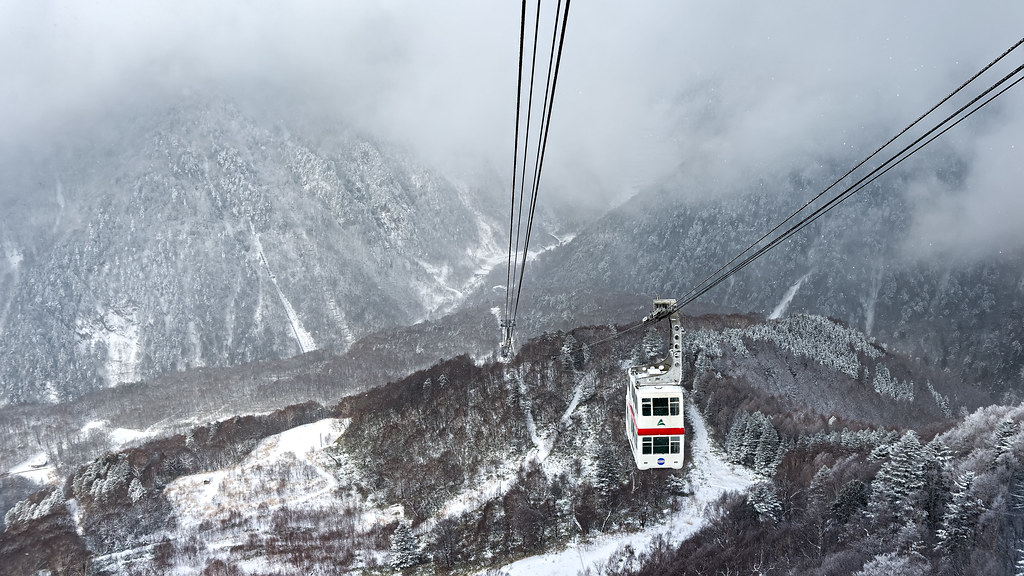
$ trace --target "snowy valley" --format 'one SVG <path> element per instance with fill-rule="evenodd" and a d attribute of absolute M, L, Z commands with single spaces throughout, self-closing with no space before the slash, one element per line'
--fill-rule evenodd
<path fill-rule="evenodd" d="M 688 465 L 681 471 L 634 471 L 622 427 L 623 366 L 642 361 L 664 348 L 660 331 L 634 332 L 593 349 L 585 344 L 610 335 L 608 326 L 542 336 L 525 344 L 516 359 L 509 364 L 458 357 L 326 406 L 307 404 L 254 416 L 232 417 L 137 439 L 78 468 L 41 478 L 47 486 L 7 510 L 0 554 L 17 574 L 47 567 L 55 573 L 136 574 L 448 573 L 457 574 L 648 574 L 691 569 L 742 570 L 754 560 L 773 572 L 881 574 L 897 565 L 921 574 L 983 566 L 988 573 L 1010 573 L 1014 534 L 1022 524 L 1024 413 L 1019 407 L 987 407 L 984 394 L 964 391 L 955 378 L 891 351 L 857 331 L 822 317 L 800 315 L 768 321 L 742 316 L 685 318 Z M 318 369 L 315 362 L 290 368 L 296 373 Z M 722 556 L 721 546 L 744 552 Z"/>

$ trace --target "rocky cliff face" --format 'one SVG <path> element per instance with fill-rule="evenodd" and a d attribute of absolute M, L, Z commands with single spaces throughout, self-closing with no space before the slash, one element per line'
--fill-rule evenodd
<path fill-rule="evenodd" d="M 68 398 L 97 387 L 148 378 L 167 371 L 286 357 L 316 349 L 343 350 L 358 337 L 386 326 L 410 324 L 452 308 L 503 248 L 502 232 L 482 191 L 446 179 L 414 162 L 406 154 L 333 126 L 314 127 L 248 114 L 228 102 L 193 102 L 147 114 L 124 126 L 110 126 L 91 142 L 69 140 L 45 159 L 9 171 L 0 236 L 0 403 Z"/>

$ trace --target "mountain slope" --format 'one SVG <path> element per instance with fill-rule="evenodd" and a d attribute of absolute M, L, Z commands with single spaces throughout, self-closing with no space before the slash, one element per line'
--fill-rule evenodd
<path fill-rule="evenodd" d="M 961 190 L 968 162 L 949 151 L 941 151 L 887 176 L 703 296 L 691 306 L 691 313 L 722 310 L 773 315 L 799 311 L 838 318 L 937 367 L 954 371 L 1010 401 L 1021 396 L 1020 366 L 1024 365 L 1024 281 L 1024 254 L 1013 247 L 968 259 L 923 254 L 913 246 L 920 240 L 912 235 L 921 181 L 939 190 Z M 545 255 L 528 270 L 522 296 L 526 312 L 518 325 L 525 334 L 583 323 L 640 319 L 651 296 L 681 297 L 828 184 L 844 163 L 810 158 L 800 168 L 768 170 L 746 184 L 679 178 L 637 195 L 576 236 L 569 245 Z"/>
<path fill-rule="evenodd" d="M 145 108 L 130 125 L 111 125 L 90 143 L 72 138 L 44 161 L 13 170 L 0 227 L 0 350 L 0 403 L 66 399 L 103 386 L 151 378 L 168 371 L 282 358 L 321 348 L 342 351 L 361 336 L 381 328 L 408 324 L 449 310 L 501 252 L 501 235 L 484 191 L 446 180 L 399 152 L 338 128 L 251 114 L 227 101 L 198 99 L 169 108 Z"/>
<path fill-rule="evenodd" d="M 93 558 L 97 571 L 127 573 L 179 569 L 231 569 L 246 573 L 335 572 L 356 569 L 384 571 L 400 562 L 442 572 L 467 573 L 610 533 L 654 530 L 689 509 L 693 491 L 704 490 L 712 461 L 703 456 L 682 471 L 636 472 L 622 434 L 623 367 L 644 358 L 656 337 L 633 331 L 595 349 L 577 346 L 610 335 L 610 328 L 597 327 L 544 336 L 527 343 L 512 364 L 477 364 L 462 356 L 346 399 L 333 409 L 304 405 L 264 416 L 232 418 L 106 455 L 74 471 L 66 483 L 43 490 L 8 512 L 0 551 L 19 566 L 56 567 L 62 557 Z M 745 465 L 747 455 L 732 438 L 737 423 L 760 417 L 753 447 L 775 439 L 769 459 L 758 456 L 751 463 L 766 479 L 782 473 L 790 455 L 838 443 L 861 452 L 891 443 L 908 423 L 933 432 L 953 425 L 948 415 L 983 399 L 956 397 L 956 381 L 930 380 L 936 374 L 917 362 L 887 351 L 855 331 L 820 317 L 799 317 L 764 323 L 739 317 L 685 318 L 686 384 L 693 389 L 691 405 L 709 421 L 704 439 L 725 447 L 720 456 Z M 68 553 L 48 553 L 33 543 L 63 537 Z M 704 430 L 691 411 L 687 451 L 693 455 L 693 433 Z M 809 390 L 817 390 L 817 400 L 801 402 Z M 788 380 L 769 367 L 785 368 Z"/>

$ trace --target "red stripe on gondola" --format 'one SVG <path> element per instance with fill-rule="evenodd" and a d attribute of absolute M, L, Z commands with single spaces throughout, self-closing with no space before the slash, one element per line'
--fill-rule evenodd
<path fill-rule="evenodd" d="M 678 428 L 651 428 L 637 429 L 637 436 L 657 436 L 680 435 L 684 434 L 684 428 L 680 427 Z"/>

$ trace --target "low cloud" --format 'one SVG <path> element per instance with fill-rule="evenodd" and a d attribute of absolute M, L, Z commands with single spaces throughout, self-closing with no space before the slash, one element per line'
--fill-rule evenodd
<path fill-rule="evenodd" d="M 626 3 L 596 0 L 572 4 L 545 169 L 544 194 L 607 205 L 646 185 L 672 178 L 748 179 L 767 169 L 820 156 L 862 156 L 1019 38 L 1024 3 L 1006 3 L 984 8 L 952 0 L 876 5 L 850 1 L 734 4 L 683 2 Z M 439 165 L 486 163 L 505 178 L 510 177 L 520 4 L 513 2 L 383 0 L 212 2 L 0 0 L 0 142 L 17 148 L 60 132 L 64 125 L 118 106 L 123 99 L 170 99 L 213 85 L 245 95 L 255 85 L 284 95 L 307 110 L 343 118 L 362 130 L 404 143 Z M 1020 177 L 1020 106 L 1003 106 L 1001 121 L 975 131 L 961 146 L 973 158 L 967 190 L 946 209 L 925 210 L 917 220 L 921 233 L 946 228 L 944 220 L 962 212 L 960 237 L 975 239 L 984 224 L 985 245 L 1020 240 L 1007 214 L 1020 215 L 1020 201 L 1010 198 Z M 1020 101 L 1019 88 L 1003 97 Z"/>

